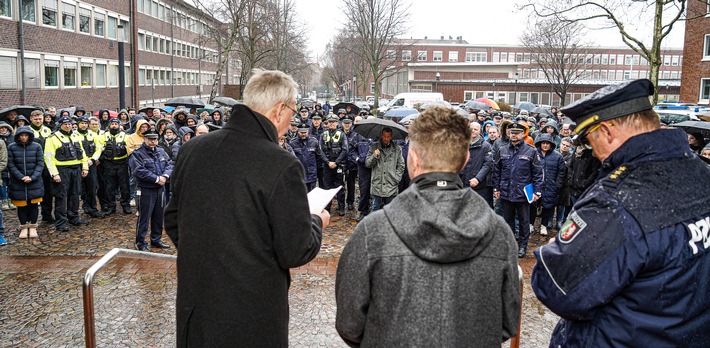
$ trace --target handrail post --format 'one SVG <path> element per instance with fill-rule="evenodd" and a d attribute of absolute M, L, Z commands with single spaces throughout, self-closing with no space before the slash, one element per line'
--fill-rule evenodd
<path fill-rule="evenodd" d="M 523 303 L 523 275 L 522 268 L 518 265 L 519 278 L 520 294 L 520 303 L 519 318 L 517 330 L 517 335 L 511 338 L 510 343 L 510 348 L 519 348 L 520 344 L 521 330 L 522 319 Z"/>

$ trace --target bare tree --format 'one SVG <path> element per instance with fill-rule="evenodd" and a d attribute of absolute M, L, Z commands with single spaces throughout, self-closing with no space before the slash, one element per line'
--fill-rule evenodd
<path fill-rule="evenodd" d="M 543 73 L 555 94 L 559 96 L 561 105 L 565 105 L 565 97 L 569 88 L 579 80 L 582 75 L 587 53 L 587 46 L 581 41 L 585 36 L 584 27 L 578 23 L 569 23 L 547 20 L 542 20 L 529 26 L 527 30 L 520 37 L 521 44 L 531 53 L 531 64 L 538 67 Z"/>
<path fill-rule="evenodd" d="M 706 5 L 708 0 L 636 0 L 632 1 L 614 0 L 533 0 L 533 2 L 524 4 L 519 8 L 524 9 L 531 9 L 535 15 L 541 18 L 567 23 L 584 22 L 589 25 L 599 28 L 613 28 L 617 29 L 624 43 L 649 63 L 650 67 L 650 79 L 656 87 L 653 98 L 653 104 L 658 101 L 658 79 L 660 67 L 662 63 L 661 53 L 663 41 L 668 35 L 678 21 L 688 20 L 704 16 L 706 11 L 702 13 L 693 13 L 686 15 L 687 6 L 689 1 L 699 1 Z M 626 27 L 630 23 L 641 23 L 640 17 L 652 16 L 650 32 L 635 35 Z"/>
<path fill-rule="evenodd" d="M 404 66 L 395 64 L 397 57 L 397 52 L 401 45 L 396 38 L 404 35 L 408 30 L 407 21 L 410 15 L 409 10 L 411 5 L 405 0 L 343 0 L 341 11 L 343 12 L 346 18 L 347 27 L 352 33 L 350 39 L 349 51 L 356 53 L 365 64 L 375 84 L 375 107 L 378 106 L 381 82 L 385 77 L 390 76 Z"/>

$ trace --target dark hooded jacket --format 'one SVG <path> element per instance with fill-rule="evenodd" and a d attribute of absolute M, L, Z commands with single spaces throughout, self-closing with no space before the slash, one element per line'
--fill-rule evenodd
<path fill-rule="evenodd" d="M 182 146 L 184 142 L 183 141 L 184 136 L 189 133 L 191 134 L 191 138 L 194 137 L 195 133 L 193 130 L 186 126 L 182 126 L 178 131 L 178 139 L 172 146 L 171 152 L 172 154 L 171 158 L 175 161 L 177 161 L 177 157 L 181 147 Z"/>
<path fill-rule="evenodd" d="M 224 125 L 224 116 L 222 110 L 223 109 L 217 108 L 212 111 L 212 112 L 209 118 L 208 117 L 208 122 L 215 125 L 220 127 Z M 213 116 L 217 112 L 220 116 L 219 120 L 215 120 Z"/>
<path fill-rule="evenodd" d="M 118 114 L 118 118 L 120 122 L 120 124 L 126 134 L 130 134 L 134 133 L 133 126 L 135 122 L 130 118 L 129 117 L 127 111 L 123 108 Z M 123 121 L 121 118 L 122 113 L 126 115 L 126 121 Z M 134 118 L 137 116 L 135 115 L 132 117 Z"/>
<path fill-rule="evenodd" d="M 13 124 L 14 129 L 19 127 L 18 124 L 19 121 L 24 121 L 24 126 L 29 126 L 30 124 L 30 123 L 25 116 L 21 115 L 18 115 L 14 121 Z"/>
<path fill-rule="evenodd" d="M 558 149 L 561 141 L 561 138 L 559 134 L 558 126 L 557 122 L 553 120 L 549 120 L 545 125 L 545 126 L 541 128 L 540 132 L 534 137 L 535 139 L 536 144 L 537 144 L 537 140 L 541 135 L 546 134 L 550 135 L 553 140 L 556 147 Z M 554 130 L 552 134 L 546 132 L 548 127 L 552 127 L 553 131 Z"/>
<path fill-rule="evenodd" d="M 109 125 L 110 118 L 110 114 L 109 113 L 109 117 L 104 120 L 102 116 L 104 112 L 108 112 L 108 110 L 106 109 L 103 109 L 99 110 L 98 116 L 100 124 L 100 129 L 103 130 L 107 130 Z"/>
<path fill-rule="evenodd" d="M 164 149 L 167 155 L 174 161 L 172 149 L 174 144 L 178 142 L 180 138 L 177 130 L 174 125 L 171 123 L 166 126 L 165 130 L 171 129 L 175 135 L 175 138 L 171 140 L 166 139 L 164 134 L 160 135 L 158 146 Z"/>
<path fill-rule="evenodd" d="M 86 112 L 85 108 L 82 106 L 77 106 L 75 109 L 74 113 L 77 117 L 81 115 L 77 115 L 78 112 L 82 112 L 82 115 L 80 116 L 89 116 L 91 115 L 87 115 Z"/>
<path fill-rule="evenodd" d="M 544 208 L 553 208 L 560 203 L 560 196 L 565 184 L 566 174 L 566 168 L 563 156 L 557 151 L 555 151 L 556 146 L 550 134 L 543 133 L 539 135 L 536 141 L 536 145 L 541 161 L 544 178 L 542 192 L 541 203 Z M 542 142 L 548 142 L 552 145 L 550 149 L 545 155 L 541 149 Z"/>
<path fill-rule="evenodd" d="M 460 177 L 465 186 L 470 187 L 469 181 L 475 177 L 479 182 L 479 185 L 471 189 L 478 190 L 484 189 L 488 186 L 490 179 L 490 173 L 492 173 L 493 163 L 493 157 L 492 148 L 489 143 L 480 136 L 469 145 L 469 160 L 459 174 Z"/>
<path fill-rule="evenodd" d="M 572 155 L 567 173 L 567 182 L 570 194 L 578 198 L 586 189 L 592 185 L 598 176 L 601 163 L 597 158 L 593 156 L 593 151 L 590 149 L 584 149 L 580 157 L 575 154 Z"/>
<path fill-rule="evenodd" d="M 516 335 L 520 300 L 516 246 L 513 235 L 503 219 L 492 211 L 483 198 L 463 185 L 455 173 L 427 173 L 414 178 L 411 186 L 384 208 L 369 215 L 357 225 L 340 258 L 336 278 L 336 329 L 345 342 L 352 345 L 394 347 L 500 347 L 503 340 Z M 441 181 L 448 182 L 443 188 L 436 184 Z"/>
<path fill-rule="evenodd" d="M 187 126 L 187 121 L 188 115 L 186 110 L 184 109 L 177 109 L 173 114 L 173 122 L 178 129 L 179 129 L 184 126 Z M 180 116 L 181 114 L 185 116 L 181 120 Z"/>
<path fill-rule="evenodd" d="M 8 170 L 9 174 L 8 191 L 9 198 L 13 200 L 20 200 L 24 201 L 33 199 L 43 197 L 44 193 L 44 187 L 42 179 L 42 172 L 45 166 L 42 147 L 36 142 L 34 142 L 34 133 L 28 126 L 20 126 L 16 132 L 14 138 L 14 142 L 8 146 Z M 29 134 L 29 140 L 24 143 L 20 142 L 19 137 L 20 134 Z M 33 180 L 26 184 L 21 179 L 27 175 Z"/>

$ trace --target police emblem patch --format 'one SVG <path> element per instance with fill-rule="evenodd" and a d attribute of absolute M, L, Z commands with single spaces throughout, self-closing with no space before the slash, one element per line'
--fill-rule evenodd
<path fill-rule="evenodd" d="M 571 243 L 574 239 L 588 224 L 574 211 L 568 216 L 568 220 L 567 220 L 558 234 L 558 238 L 561 243 Z"/>

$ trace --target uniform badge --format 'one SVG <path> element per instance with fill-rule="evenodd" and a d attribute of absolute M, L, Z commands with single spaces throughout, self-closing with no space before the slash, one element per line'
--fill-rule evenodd
<path fill-rule="evenodd" d="M 562 243 L 571 243 L 575 238 L 588 224 L 574 211 L 569 215 L 568 220 L 567 220 L 558 234 L 558 240 Z"/>

